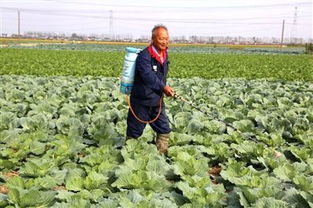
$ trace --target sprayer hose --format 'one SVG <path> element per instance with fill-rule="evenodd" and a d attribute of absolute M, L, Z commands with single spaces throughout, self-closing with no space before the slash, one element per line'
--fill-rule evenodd
<path fill-rule="evenodd" d="M 159 106 L 159 111 L 156 117 L 153 119 L 149 121 L 145 121 L 140 119 L 135 113 L 132 107 L 131 106 L 130 99 L 128 95 L 126 95 L 127 102 L 130 110 L 131 112 L 138 121 L 142 123 L 149 124 L 154 122 L 158 119 L 160 115 L 162 110 L 162 106 L 163 96 L 161 96 Z"/>

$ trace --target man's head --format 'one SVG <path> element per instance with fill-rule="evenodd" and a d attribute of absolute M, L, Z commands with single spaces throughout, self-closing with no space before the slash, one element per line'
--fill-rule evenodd
<path fill-rule="evenodd" d="M 156 25 L 152 30 L 152 42 L 155 48 L 160 52 L 166 49 L 168 46 L 169 37 L 167 27 L 163 25 Z"/>

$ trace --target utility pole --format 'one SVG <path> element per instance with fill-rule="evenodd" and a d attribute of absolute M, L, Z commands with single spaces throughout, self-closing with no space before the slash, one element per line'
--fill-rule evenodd
<path fill-rule="evenodd" d="M 281 47 L 283 47 L 283 42 L 284 34 L 284 30 L 285 20 L 283 20 L 282 28 L 281 41 Z"/>
<path fill-rule="evenodd" d="M 20 38 L 20 11 L 18 11 L 18 38 Z"/>

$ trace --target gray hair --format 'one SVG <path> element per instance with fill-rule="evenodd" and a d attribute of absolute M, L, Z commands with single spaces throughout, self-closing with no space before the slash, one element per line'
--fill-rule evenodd
<path fill-rule="evenodd" d="M 156 33 L 157 30 L 161 28 L 166 29 L 164 30 L 168 31 L 167 27 L 164 25 L 162 24 L 158 24 L 154 26 L 152 30 L 152 38 L 155 37 Z"/>

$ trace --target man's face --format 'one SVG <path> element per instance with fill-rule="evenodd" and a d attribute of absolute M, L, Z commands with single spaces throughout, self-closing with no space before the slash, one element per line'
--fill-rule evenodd
<path fill-rule="evenodd" d="M 154 37 L 152 38 L 153 42 L 154 47 L 155 46 L 158 51 L 159 52 L 160 52 L 164 50 L 168 47 L 168 43 L 169 37 L 168 32 L 163 28 L 158 28 L 156 32 Z"/>

